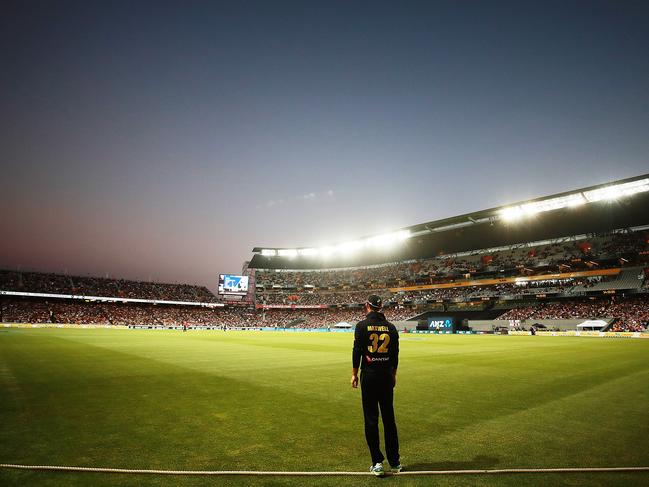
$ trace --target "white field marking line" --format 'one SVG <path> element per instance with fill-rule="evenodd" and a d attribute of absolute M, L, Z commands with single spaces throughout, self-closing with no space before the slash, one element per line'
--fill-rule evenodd
<path fill-rule="evenodd" d="M 0 464 L 0 468 L 28 470 L 90 472 L 126 474 L 186 475 L 219 476 L 346 476 L 364 476 L 375 475 L 371 472 L 354 472 L 334 471 L 326 472 L 304 471 L 213 471 L 130 469 L 94 467 L 30 465 Z M 579 473 L 602 472 L 626 472 L 649 471 L 649 467 L 605 467 L 583 468 L 519 468 L 483 470 L 485 469 L 466 470 L 403 471 L 399 473 L 392 473 L 386 470 L 386 475 L 402 476 L 407 475 L 448 475 L 467 474 L 472 475 L 495 474 L 538 473 Z"/>

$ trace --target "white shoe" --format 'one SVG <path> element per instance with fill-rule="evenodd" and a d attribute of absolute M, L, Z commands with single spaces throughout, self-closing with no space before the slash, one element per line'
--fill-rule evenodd
<path fill-rule="evenodd" d="M 385 474 L 384 469 L 382 463 L 376 463 L 375 465 L 370 467 L 370 472 L 374 474 L 375 476 L 380 477 L 384 476 Z"/>

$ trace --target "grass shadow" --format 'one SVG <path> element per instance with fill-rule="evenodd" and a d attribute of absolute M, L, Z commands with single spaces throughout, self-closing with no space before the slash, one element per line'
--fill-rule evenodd
<path fill-rule="evenodd" d="M 430 462 L 423 462 L 405 465 L 404 470 L 413 471 L 444 470 L 465 470 L 488 469 L 497 465 L 499 462 L 499 458 L 483 455 L 479 455 L 468 461 L 452 461 Z"/>

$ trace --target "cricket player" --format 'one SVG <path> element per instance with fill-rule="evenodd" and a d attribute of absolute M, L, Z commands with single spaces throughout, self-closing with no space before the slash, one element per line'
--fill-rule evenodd
<path fill-rule="evenodd" d="M 378 476 L 384 476 L 383 462 L 385 458 L 380 448 L 378 420 L 379 420 L 379 406 L 383 422 L 386 453 L 392 472 L 400 472 L 402 468 L 400 460 L 397 430 L 393 406 L 393 390 L 396 385 L 396 380 L 399 351 L 399 336 L 395 326 L 387 321 L 382 311 L 382 298 L 377 295 L 370 295 L 365 305 L 366 318 L 356 324 L 352 357 L 352 369 L 351 386 L 357 389 L 359 380 L 358 375 L 359 365 L 361 369 L 360 380 L 366 439 L 370 452 L 372 461 L 371 472 Z"/>

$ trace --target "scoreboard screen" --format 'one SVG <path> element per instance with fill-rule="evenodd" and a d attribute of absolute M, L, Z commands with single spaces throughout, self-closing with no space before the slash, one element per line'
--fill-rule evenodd
<path fill-rule="evenodd" d="M 218 292 L 219 294 L 242 295 L 246 295 L 248 292 L 248 276 L 233 275 L 225 274 L 219 274 Z"/>

